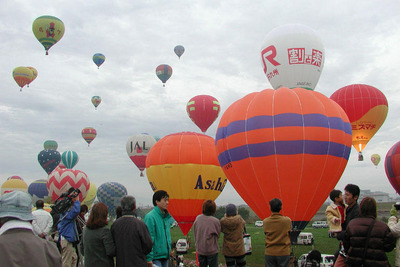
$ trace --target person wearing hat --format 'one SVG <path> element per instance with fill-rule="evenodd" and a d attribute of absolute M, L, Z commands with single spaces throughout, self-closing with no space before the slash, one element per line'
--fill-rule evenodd
<path fill-rule="evenodd" d="M 223 240 L 222 250 L 222 254 L 224 255 L 227 267 L 232 266 L 246 266 L 245 249 L 243 238 L 243 234 L 245 229 L 245 222 L 241 216 L 237 212 L 237 207 L 233 204 L 228 204 L 226 207 L 226 211 L 224 217 L 220 221 L 221 227 L 221 231 L 224 235 Z"/>
<path fill-rule="evenodd" d="M 59 252 L 55 245 L 50 242 L 35 235 L 33 232 L 32 222 L 34 218 L 31 212 L 32 208 L 32 201 L 31 197 L 28 193 L 19 191 L 15 191 L 7 193 L 0 197 L 0 266 L 16 266 L 55 267 L 62 266 L 61 257 Z"/>

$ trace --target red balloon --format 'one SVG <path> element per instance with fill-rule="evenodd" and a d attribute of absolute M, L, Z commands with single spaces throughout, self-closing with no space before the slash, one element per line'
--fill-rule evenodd
<path fill-rule="evenodd" d="M 72 170 L 73 169 L 66 169 L 56 168 L 48 177 L 47 184 L 47 188 L 49 191 L 49 196 L 51 196 L 54 202 L 62 193 L 68 192 L 71 187 L 79 188 L 81 192 L 77 198 L 82 202 L 85 198 L 90 187 L 90 182 L 86 174 L 86 173 L 76 169 Z"/>
<path fill-rule="evenodd" d="M 187 105 L 187 111 L 188 115 L 195 124 L 200 128 L 204 134 L 211 125 L 217 118 L 219 114 L 220 110 L 220 105 L 217 99 L 209 95 L 199 95 L 190 99 Z"/>
<path fill-rule="evenodd" d="M 398 194 L 400 194 L 400 142 L 397 142 L 396 144 L 392 146 L 390 150 L 388 152 L 385 158 L 385 171 L 389 181 Z"/>

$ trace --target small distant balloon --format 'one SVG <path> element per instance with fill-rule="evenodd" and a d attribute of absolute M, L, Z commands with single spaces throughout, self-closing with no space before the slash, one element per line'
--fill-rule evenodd
<path fill-rule="evenodd" d="M 97 111 L 97 109 L 98 105 L 100 104 L 102 100 L 100 96 L 93 96 L 91 99 L 91 101 Z"/>
<path fill-rule="evenodd" d="M 93 140 L 94 140 L 97 135 L 97 131 L 93 128 L 91 127 L 87 127 L 83 129 L 81 133 L 84 140 L 88 143 L 88 147 Z"/>
<path fill-rule="evenodd" d="M 211 125 L 217 118 L 219 114 L 220 110 L 220 105 L 217 99 L 209 95 L 199 95 L 192 98 L 188 101 L 186 109 L 188 115 L 193 122 L 200 128 L 204 134 Z"/>
<path fill-rule="evenodd" d="M 99 68 L 102 64 L 103 64 L 105 60 L 105 56 L 104 55 L 100 53 L 95 53 L 97 54 L 94 54 L 92 58 L 94 63 L 98 66 L 98 70 Z"/>
<path fill-rule="evenodd" d="M 180 60 L 180 58 L 183 54 L 185 52 L 185 48 L 181 45 L 177 45 L 178 46 L 175 46 L 174 50 L 175 54 L 179 57 Z"/>
<path fill-rule="evenodd" d="M 14 79 L 16 82 L 20 87 L 20 91 L 22 91 L 22 88 L 32 82 L 33 76 L 33 71 L 27 67 L 21 66 L 19 67 L 17 67 L 14 69 L 12 74 Z"/>
<path fill-rule="evenodd" d="M 64 24 L 59 18 L 52 16 L 45 15 L 35 19 L 32 26 L 32 30 L 34 34 L 37 39 L 44 47 L 47 55 L 48 55 L 48 50 L 62 38 L 64 34 L 65 29 Z"/>
<path fill-rule="evenodd" d="M 44 149 L 48 149 L 57 150 L 58 146 L 58 143 L 56 141 L 52 140 L 46 140 L 43 145 L 44 147 Z"/>
<path fill-rule="evenodd" d="M 167 80 L 171 77 L 173 71 L 171 67 L 170 66 L 166 64 L 161 64 L 163 65 L 159 65 L 156 69 L 156 74 L 158 78 L 162 81 L 163 85 L 164 88 Z"/>
<path fill-rule="evenodd" d="M 32 71 L 32 77 L 30 82 L 29 82 L 27 86 L 29 87 L 29 84 L 34 81 L 37 77 L 38 75 L 38 71 L 33 67 L 28 67 L 30 66 L 26 67 Z"/>
<path fill-rule="evenodd" d="M 381 159 L 380 155 L 376 154 L 372 154 L 374 155 L 371 155 L 371 159 L 372 163 L 376 166 L 378 165 Z"/>
<path fill-rule="evenodd" d="M 61 158 L 62 162 L 67 169 L 71 169 L 78 163 L 79 159 L 79 158 L 78 154 L 74 151 L 65 151 L 64 153 L 63 151 Z"/>

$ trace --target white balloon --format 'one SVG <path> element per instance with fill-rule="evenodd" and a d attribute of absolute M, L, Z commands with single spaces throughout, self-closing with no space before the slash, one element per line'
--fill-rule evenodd
<path fill-rule="evenodd" d="M 298 24 L 290 24 L 278 27 L 269 32 L 264 40 L 261 50 L 261 55 L 262 65 L 264 72 L 274 89 L 282 87 L 294 88 L 298 87 L 313 90 L 318 82 L 322 70 L 324 65 L 325 55 L 324 47 L 320 38 L 314 30 L 306 26 Z"/>

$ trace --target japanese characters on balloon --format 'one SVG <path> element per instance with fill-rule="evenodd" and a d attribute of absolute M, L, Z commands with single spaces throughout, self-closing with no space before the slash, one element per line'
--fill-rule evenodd
<path fill-rule="evenodd" d="M 146 172 L 149 183 L 153 191 L 164 190 L 169 194 L 169 201 L 168 210 L 177 222 L 184 235 L 187 235 L 195 220 L 197 215 L 202 214 L 202 205 L 204 201 L 208 199 L 215 200 L 220 194 L 224 188 L 227 182 L 226 177 L 219 164 L 214 143 L 215 141 L 212 137 L 198 133 L 188 132 L 183 132 L 168 135 L 158 141 L 150 150 L 147 156 L 146 163 Z"/>
<path fill-rule="evenodd" d="M 207 130 L 217 118 L 219 114 L 220 110 L 220 105 L 217 99 L 209 95 L 199 95 L 190 99 L 187 105 L 186 110 L 191 120 L 200 128 L 204 134 Z"/>
<path fill-rule="evenodd" d="M 68 192 L 71 187 L 78 188 L 81 192 L 77 198 L 82 202 L 85 198 L 90 187 L 90 182 L 86 174 L 82 171 L 75 169 L 76 170 L 69 169 L 65 169 L 57 168 L 48 176 L 47 183 L 47 188 L 49 191 L 49 196 L 51 196 L 54 202 L 62 193 Z"/>
<path fill-rule="evenodd" d="M 314 90 L 321 74 L 324 65 L 325 57 L 325 52 L 323 44 L 320 38 L 314 30 L 306 26 L 299 24 L 288 24 L 276 28 L 269 32 L 265 38 L 261 50 L 261 58 L 263 70 L 269 81 L 274 89 L 282 87 L 294 88 L 297 87 Z"/>
<path fill-rule="evenodd" d="M 282 211 L 285 216 L 289 216 L 292 220 L 294 235 L 304 228 L 321 206 L 337 183 L 343 172 L 347 163 L 351 148 L 351 128 L 347 116 L 339 105 L 322 94 L 314 91 L 301 88 L 290 89 L 283 87 L 276 90 L 268 89 L 250 94 L 232 104 L 225 112 L 221 118 L 216 137 L 216 147 L 220 164 L 229 180 L 240 196 L 261 219 L 270 216 L 269 201 L 274 198 L 280 198 L 283 203 Z"/>
<path fill-rule="evenodd" d="M 44 47 L 47 55 L 48 55 L 48 50 L 62 38 L 64 34 L 65 29 L 64 24 L 59 18 L 52 16 L 45 15 L 35 19 L 32 25 L 32 30 L 34 34 L 37 39 Z"/>
<path fill-rule="evenodd" d="M 147 155 L 152 146 L 157 142 L 154 137 L 148 134 L 142 133 L 144 134 L 138 134 L 131 136 L 128 140 L 126 144 L 126 150 L 128 155 L 131 160 L 137 167 L 140 171 L 140 176 L 143 177 L 143 172 L 145 168 Z"/>

